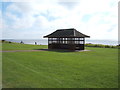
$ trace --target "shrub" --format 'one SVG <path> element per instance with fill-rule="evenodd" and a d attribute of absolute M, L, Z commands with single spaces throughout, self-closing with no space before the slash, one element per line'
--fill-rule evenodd
<path fill-rule="evenodd" d="M 84 45 L 87 47 L 94 47 L 107 48 L 120 48 L 120 46 L 119 45 L 115 46 L 108 45 L 98 44 L 94 44 L 88 43 Z"/>

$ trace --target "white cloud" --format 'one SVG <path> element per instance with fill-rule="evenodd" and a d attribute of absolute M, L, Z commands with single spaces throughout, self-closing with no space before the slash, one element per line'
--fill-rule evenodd
<path fill-rule="evenodd" d="M 3 26 L 2 21 L 2 12 L 0 10 L 0 38 L 2 38 L 2 30 Z"/>
<path fill-rule="evenodd" d="M 2 29 L 2 12 L 0 10 L 0 29 Z"/>
<path fill-rule="evenodd" d="M 22 33 L 29 33 L 26 35 L 30 35 L 29 38 L 31 38 L 31 33 L 36 32 L 33 34 L 36 38 L 35 34 L 38 35 L 38 33 L 39 33 L 44 36 L 46 34 L 50 33 L 55 30 L 61 28 L 75 28 L 81 32 L 87 34 L 91 36 L 91 39 L 117 39 L 117 34 L 116 36 L 117 30 L 117 6 L 117 0 L 81 0 L 74 3 L 75 1 L 72 0 L 71 3 L 74 7 L 69 9 L 70 5 L 65 2 L 62 3 L 62 6 L 59 0 L 54 0 L 50 1 L 46 0 L 42 0 L 41 2 L 36 0 L 36 1 L 29 2 L 25 3 L 21 2 L 14 3 L 8 6 L 6 13 L 7 18 L 11 18 L 13 20 L 12 25 L 10 25 L 8 24 L 6 28 L 11 28 L 12 29 L 11 32 L 15 32 L 14 33 L 6 37 L 11 37 L 12 39 L 13 34 L 17 33 L 16 31 L 20 30 L 22 28 L 21 32 L 19 32 L 23 38 Z M 83 17 L 84 19 L 86 15 L 90 15 L 91 16 L 87 22 L 82 21 Z M 114 29 L 111 30 L 113 31 L 108 32 L 108 30 L 114 25 L 116 25 Z M 19 13 L 22 15 L 21 17 L 17 16 L 17 14 L 18 13 Z M 6 30 L 5 33 L 10 32 L 5 29 Z M 112 35 L 114 37 L 109 37 Z M 18 12 L 16 13 L 12 13 L 14 12 Z M 6 22 L 8 22 L 7 20 L 6 18 Z"/>

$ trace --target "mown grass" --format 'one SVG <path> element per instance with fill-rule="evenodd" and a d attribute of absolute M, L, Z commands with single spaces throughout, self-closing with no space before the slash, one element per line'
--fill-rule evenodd
<path fill-rule="evenodd" d="M 2 43 L 2 50 L 30 50 L 39 49 L 43 49 L 48 48 L 47 45 L 33 45 L 27 44 L 13 43 Z"/>
<path fill-rule="evenodd" d="M 0 89 L 2 89 L 2 52 L 0 52 L 0 84 Z M 2 43 L 0 43 L 0 51 L 2 50 Z"/>
<path fill-rule="evenodd" d="M 90 50 L 92 51 L 82 52 L 62 52 L 50 51 L 30 52 L 3 52 L 3 87 L 8 88 L 117 88 L 118 86 L 118 51 L 117 49 L 105 48 L 99 48 L 87 47 L 86 49 Z M 3 46 L 3 50 L 27 50 L 38 49 L 47 48 L 47 46 L 37 45 L 14 44 L 5 44 L 4 42 Z"/>

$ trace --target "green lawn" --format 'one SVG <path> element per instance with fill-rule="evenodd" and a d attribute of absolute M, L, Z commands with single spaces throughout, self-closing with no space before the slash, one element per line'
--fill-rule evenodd
<path fill-rule="evenodd" d="M 2 53 L 3 57 L 2 56 L 3 64 L 3 87 L 8 88 L 117 88 L 118 86 L 118 51 L 117 49 L 105 48 L 93 48 L 89 47 L 85 48 L 92 51 L 82 52 L 62 52 L 50 51 L 30 52 L 4 52 Z M 43 45 L 31 45 L 19 44 L 11 43 L 13 44 L 4 43 L 3 46 L 3 50 L 29 50 L 47 48 L 47 46 Z"/>
<path fill-rule="evenodd" d="M 33 45 L 27 44 L 13 43 L 3 43 L 2 45 L 2 49 L 5 50 L 27 50 L 40 49 L 47 48 L 47 45 Z"/>
<path fill-rule="evenodd" d="M 0 89 L 2 89 L 2 52 L 0 52 L 0 84 Z M 2 45 L 0 42 L 0 51 L 2 50 L 1 44 Z"/>

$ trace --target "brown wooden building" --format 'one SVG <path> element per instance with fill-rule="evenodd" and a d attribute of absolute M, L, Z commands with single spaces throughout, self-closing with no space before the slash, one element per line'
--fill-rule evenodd
<path fill-rule="evenodd" d="M 48 49 L 62 49 L 77 50 L 84 50 L 85 38 L 85 37 L 89 37 L 87 38 L 91 37 L 81 33 L 80 32 L 73 28 L 69 28 L 71 29 L 59 29 L 48 35 L 44 36 L 44 38 L 48 38 Z"/>

